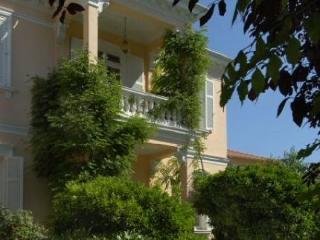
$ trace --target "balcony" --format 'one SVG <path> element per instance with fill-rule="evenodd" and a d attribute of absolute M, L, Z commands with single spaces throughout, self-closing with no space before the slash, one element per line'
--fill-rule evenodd
<path fill-rule="evenodd" d="M 122 106 L 122 110 L 124 118 L 125 117 L 138 116 L 146 118 L 154 122 L 159 126 L 179 129 L 186 130 L 188 129 L 181 124 L 181 117 L 178 112 L 174 111 L 170 111 L 168 110 L 162 113 L 161 116 L 154 120 L 150 113 L 158 106 L 163 102 L 169 100 L 165 97 L 153 94 L 132 89 L 127 87 L 123 87 Z"/>

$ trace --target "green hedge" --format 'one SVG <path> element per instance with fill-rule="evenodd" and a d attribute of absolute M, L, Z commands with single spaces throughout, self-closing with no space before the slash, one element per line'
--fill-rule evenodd
<path fill-rule="evenodd" d="M 100 177 L 88 182 L 71 182 L 66 186 L 66 190 L 56 195 L 53 202 L 55 232 L 61 234 L 83 230 L 90 235 L 95 235 L 109 237 L 117 235 L 128 231 L 133 232 L 152 239 L 171 240 L 175 240 L 188 235 L 193 235 L 193 228 L 195 223 L 193 210 L 188 204 L 170 196 L 159 189 L 146 187 L 133 181 L 120 178 L 104 177 Z"/>
<path fill-rule="evenodd" d="M 47 239 L 46 230 L 41 226 L 35 223 L 34 222 L 30 212 L 24 211 L 19 211 L 14 213 L 4 208 L 0 208 L 0 239 L 3 240 L 43 240 Z"/>

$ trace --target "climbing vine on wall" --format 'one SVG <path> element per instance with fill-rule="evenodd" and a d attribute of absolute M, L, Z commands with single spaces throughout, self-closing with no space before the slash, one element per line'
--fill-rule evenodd
<path fill-rule="evenodd" d="M 144 143 L 148 138 L 151 132 L 151 127 L 143 119 L 134 117 L 125 121 L 120 121 L 121 85 L 116 76 L 108 72 L 106 66 L 100 62 L 95 65 L 89 64 L 87 53 L 80 53 L 79 55 L 69 60 L 62 61 L 53 72 L 45 78 L 39 77 L 33 77 L 32 102 L 32 137 L 31 141 L 36 170 L 40 176 L 48 177 L 51 184 L 56 187 L 63 186 L 66 181 L 76 178 L 80 175 L 93 176 L 101 175 L 106 176 L 121 176 L 130 174 L 135 156 L 135 150 L 138 145 Z"/>
<path fill-rule="evenodd" d="M 168 97 L 168 101 L 158 106 L 154 112 L 155 115 L 160 114 L 164 111 L 168 110 L 177 112 L 180 120 L 180 124 L 189 129 L 190 141 L 183 147 L 185 150 L 192 149 L 194 153 L 194 164 L 197 169 L 200 161 L 202 164 L 202 154 L 204 150 L 204 146 L 203 142 L 204 134 L 200 134 L 200 124 L 202 116 L 203 106 L 201 102 L 205 85 L 206 77 L 209 68 L 210 60 L 207 49 L 207 37 L 201 32 L 194 31 L 191 26 L 180 31 L 168 31 L 165 37 L 163 47 L 157 59 L 154 73 L 152 81 L 153 87 L 152 89 L 154 93 Z M 178 189 L 181 182 L 181 174 L 182 160 L 178 157 L 174 157 L 168 166 L 161 166 L 160 171 L 159 182 L 166 185 L 170 184 L 172 188 Z"/>
<path fill-rule="evenodd" d="M 163 107 L 164 107 L 176 110 L 181 114 L 181 124 L 192 130 L 198 130 L 200 126 L 201 115 L 202 111 L 201 106 L 201 95 L 204 88 L 206 76 L 210 61 L 207 49 L 207 38 L 200 30 L 199 32 L 192 30 L 191 26 L 179 31 L 168 31 L 165 37 L 163 47 L 156 61 L 156 70 L 152 80 L 153 86 L 152 91 L 157 94 L 168 97 L 169 101 L 165 102 Z"/>

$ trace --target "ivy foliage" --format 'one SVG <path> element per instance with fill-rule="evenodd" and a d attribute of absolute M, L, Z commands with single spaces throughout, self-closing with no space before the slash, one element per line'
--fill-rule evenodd
<path fill-rule="evenodd" d="M 201 214 L 207 214 L 210 218 L 210 222 L 213 227 L 213 233 L 217 240 L 224 239 L 240 240 L 261 239 L 318 239 L 316 236 L 320 231 L 318 223 L 319 219 L 311 206 L 311 201 L 300 199 L 307 189 L 303 183 L 301 176 L 296 170 L 279 162 L 272 162 L 267 164 L 233 167 L 229 167 L 223 172 L 209 176 L 198 175 L 195 182 L 194 205 Z"/>
<path fill-rule="evenodd" d="M 100 62 L 94 65 L 88 63 L 87 53 L 83 52 L 71 59 L 60 62 L 55 70 L 45 78 L 39 77 L 33 77 L 32 102 L 32 148 L 36 170 L 39 176 L 48 177 L 51 183 L 57 186 L 62 185 L 68 180 L 75 178 L 81 173 L 90 176 L 104 175 L 109 176 L 125 175 L 131 173 L 131 166 L 135 158 L 135 148 L 147 140 L 151 132 L 151 127 L 142 119 L 134 117 L 125 121 L 120 121 L 121 85 L 116 76 L 108 72 L 106 66 Z"/>
<path fill-rule="evenodd" d="M 206 74 L 207 74 L 210 61 L 207 49 L 207 37 L 201 32 L 194 31 L 190 26 L 181 31 L 169 31 L 164 38 L 164 41 L 162 49 L 156 61 L 156 70 L 152 80 L 153 86 L 152 91 L 157 94 L 168 97 L 170 99 L 161 106 L 164 108 L 174 110 L 180 114 L 181 124 L 190 129 L 194 130 L 200 128 L 201 110 L 201 95 L 204 88 Z"/>
<path fill-rule="evenodd" d="M 54 214 L 53 219 L 56 232 L 60 234 L 71 233 L 82 230 L 89 235 L 103 236 L 112 239 L 117 239 L 111 237 L 123 234 L 126 232 L 132 232 L 150 239 L 161 240 L 190 239 L 183 236 L 193 236 L 194 212 L 190 205 L 170 196 L 166 193 L 157 188 L 150 188 L 127 179 L 116 177 L 98 177 L 89 182 L 75 181 L 67 183 L 66 189 L 55 196 L 53 203 Z"/>

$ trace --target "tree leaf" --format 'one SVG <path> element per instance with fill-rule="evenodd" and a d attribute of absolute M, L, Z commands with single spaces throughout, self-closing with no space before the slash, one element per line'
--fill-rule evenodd
<path fill-rule="evenodd" d="M 282 62 L 280 58 L 277 55 L 273 54 L 270 57 L 269 64 L 268 62 L 267 72 L 268 76 L 269 76 L 274 80 L 278 80 L 278 79 L 280 76 L 280 70 L 282 66 Z"/>
<path fill-rule="evenodd" d="M 264 41 L 261 37 L 258 37 L 257 40 L 256 44 L 256 48 L 253 56 L 251 60 L 254 66 L 257 62 L 261 61 L 261 59 L 265 56 L 267 51 L 267 47 Z"/>
<path fill-rule="evenodd" d="M 320 41 L 320 23 L 319 25 L 320 13 L 318 12 L 316 12 L 307 19 L 305 23 L 306 28 L 309 34 L 310 38 L 312 42 L 317 43 Z"/>
<path fill-rule="evenodd" d="M 225 1 L 224 0 L 220 0 L 219 5 L 218 3 L 219 12 L 220 16 L 224 16 L 226 12 L 226 6 L 227 8 Z"/>
<path fill-rule="evenodd" d="M 202 26 L 206 24 L 210 19 L 213 16 L 215 5 L 216 4 L 212 4 L 210 8 L 205 15 L 200 18 L 200 26 Z"/>
<path fill-rule="evenodd" d="M 300 42 L 297 38 L 293 37 L 289 39 L 286 51 L 287 53 L 287 57 L 289 62 L 293 64 L 297 63 L 297 62 L 300 58 L 301 55 L 300 50 Z"/>
<path fill-rule="evenodd" d="M 302 125 L 306 110 L 306 105 L 305 100 L 301 97 L 297 97 L 299 98 L 295 98 L 293 102 L 291 104 L 292 114 L 294 122 L 300 127 Z"/>
<path fill-rule="evenodd" d="M 241 81 L 237 89 L 238 95 L 241 102 L 243 102 L 248 94 L 248 82 L 246 81 Z"/>
<path fill-rule="evenodd" d="M 174 0 L 172 4 L 172 6 L 173 6 L 177 5 L 180 1 L 181 0 Z"/>
<path fill-rule="evenodd" d="M 231 98 L 232 95 L 234 91 L 234 86 L 230 84 L 230 79 L 225 75 L 223 75 L 222 78 L 221 89 L 220 102 L 220 106 L 223 107 L 224 107 Z"/>
<path fill-rule="evenodd" d="M 284 69 L 283 68 L 280 72 L 280 78 L 278 82 L 279 88 L 280 91 L 282 95 L 287 96 L 292 94 L 292 86 L 291 75 Z"/>
<path fill-rule="evenodd" d="M 83 6 L 79 4 L 75 3 L 70 3 L 67 7 L 67 9 L 69 13 L 69 14 L 74 15 L 85 10 Z"/>
<path fill-rule="evenodd" d="M 59 0 L 59 4 L 57 8 L 52 17 L 53 18 L 54 18 L 59 15 L 63 8 L 66 0 Z"/>
<path fill-rule="evenodd" d="M 264 76 L 260 70 L 258 67 L 252 76 L 252 86 L 256 94 L 258 95 L 265 90 L 266 82 Z"/>
<path fill-rule="evenodd" d="M 241 50 L 238 54 L 235 60 L 235 62 L 237 62 L 240 66 L 239 72 L 242 74 L 244 74 L 248 71 L 247 70 L 248 63 L 246 54 Z"/>
<path fill-rule="evenodd" d="M 257 99 L 258 96 L 252 87 L 248 94 L 248 96 L 249 100 L 253 101 Z"/>
<path fill-rule="evenodd" d="M 289 98 L 288 97 L 284 99 L 280 104 L 277 111 L 277 117 L 279 117 L 283 110 L 287 101 Z"/>
<path fill-rule="evenodd" d="M 190 12 L 192 12 L 194 8 L 199 1 L 200 0 L 189 0 L 188 8 Z"/>
<path fill-rule="evenodd" d="M 253 13 L 251 12 L 247 17 L 245 20 L 243 29 L 244 31 L 245 34 L 248 30 L 251 24 L 253 23 L 254 17 Z"/>
<path fill-rule="evenodd" d="M 64 23 L 66 15 L 66 10 L 63 10 L 63 11 L 59 19 L 62 24 Z"/>

